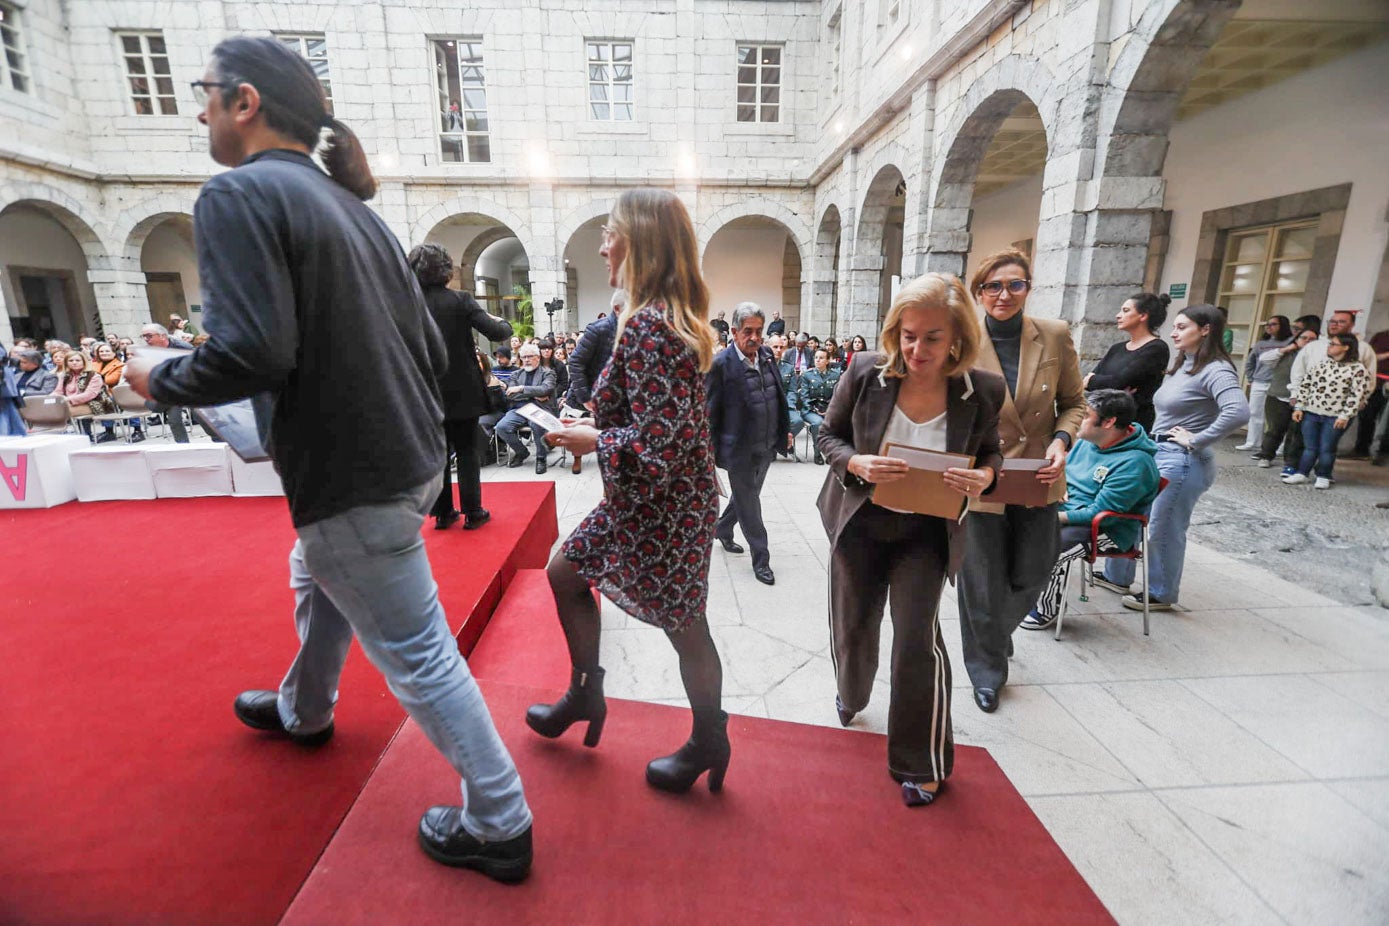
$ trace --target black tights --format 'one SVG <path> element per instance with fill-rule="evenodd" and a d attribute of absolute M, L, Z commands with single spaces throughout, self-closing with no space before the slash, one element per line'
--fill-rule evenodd
<path fill-rule="evenodd" d="M 548 566 L 547 572 L 573 666 L 587 671 L 598 667 L 601 624 L 599 609 L 588 581 L 578 574 L 576 567 L 561 553 L 557 553 Z M 679 657 L 682 680 L 692 708 L 721 708 L 722 667 L 706 618 L 701 618 L 680 632 L 668 632 L 667 636 Z"/>

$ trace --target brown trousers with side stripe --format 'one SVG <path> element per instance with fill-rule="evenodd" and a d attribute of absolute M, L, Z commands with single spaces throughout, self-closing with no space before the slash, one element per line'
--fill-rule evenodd
<path fill-rule="evenodd" d="M 857 712 L 867 707 L 878 666 L 880 633 L 885 605 L 890 605 L 893 635 L 888 735 L 888 765 L 890 774 L 899 781 L 928 782 L 945 780 L 953 768 L 953 734 L 951 722 L 951 669 L 939 625 L 939 605 L 948 562 L 948 538 L 945 522 L 935 517 L 898 513 L 867 503 L 846 525 L 832 553 L 830 598 L 831 646 L 839 696 L 845 708 Z"/>

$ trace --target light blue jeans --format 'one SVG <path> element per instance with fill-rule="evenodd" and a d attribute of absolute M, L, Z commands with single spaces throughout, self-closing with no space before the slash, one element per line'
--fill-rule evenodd
<path fill-rule="evenodd" d="M 529 827 L 532 819 L 514 763 L 495 728 L 481 692 L 449 630 L 420 533 L 423 519 L 440 491 L 442 475 L 387 503 L 365 505 L 297 529 L 298 539 L 289 555 L 291 584 L 296 596 L 295 618 L 301 648 L 279 688 L 278 710 L 287 730 L 310 734 L 331 724 L 339 679 L 354 633 L 371 663 L 382 673 L 401 704 L 462 778 L 465 828 L 483 840 L 498 841 L 517 836 Z"/>
<path fill-rule="evenodd" d="M 1163 602 L 1177 603 L 1183 570 L 1188 529 L 1193 511 L 1199 499 L 1215 482 L 1216 466 L 1214 452 L 1208 449 L 1190 453 L 1171 442 L 1158 443 L 1156 461 L 1160 475 L 1170 483 L 1158 496 L 1151 509 L 1148 554 L 1149 595 Z M 1104 578 L 1121 585 L 1132 585 L 1137 565 L 1135 560 L 1106 560 Z"/>

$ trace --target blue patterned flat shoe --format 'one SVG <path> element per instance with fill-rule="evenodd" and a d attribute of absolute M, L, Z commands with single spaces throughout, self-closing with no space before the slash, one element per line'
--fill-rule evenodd
<path fill-rule="evenodd" d="M 917 806 L 925 806 L 934 802 L 938 797 L 943 784 L 938 785 L 935 791 L 927 790 L 918 783 L 910 782 L 902 782 L 901 787 L 902 797 L 905 805 L 910 807 Z"/>

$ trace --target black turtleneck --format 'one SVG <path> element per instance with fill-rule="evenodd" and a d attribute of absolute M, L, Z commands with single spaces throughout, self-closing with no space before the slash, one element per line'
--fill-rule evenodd
<path fill-rule="evenodd" d="M 1007 321 L 998 321 L 991 315 L 985 314 L 985 328 L 997 354 L 1003 374 L 1011 395 L 1016 394 L 1019 367 L 1021 338 L 1024 314 L 1020 311 Z"/>

